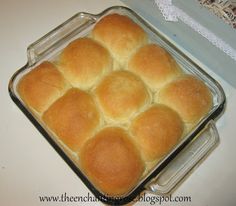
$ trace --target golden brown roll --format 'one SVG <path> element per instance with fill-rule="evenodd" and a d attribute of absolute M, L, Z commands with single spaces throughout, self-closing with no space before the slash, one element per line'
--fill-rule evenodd
<path fill-rule="evenodd" d="M 107 49 L 106 49 L 97 42 L 89 38 L 79 38 L 70 43 L 62 52 L 59 62 L 59 67 L 62 72 L 67 80 L 75 87 L 85 89 L 89 88 L 94 85 L 99 78 L 100 78 L 112 68 L 112 59 Z"/>
<path fill-rule="evenodd" d="M 147 90 L 141 79 L 140 79 L 135 75 L 130 72 L 126 71 L 114 71 L 108 75 L 103 79 L 95 90 L 95 94 L 98 100 L 99 104 L 105 115 L 114 120 L 122 120 L 126 119 L 136 112 L 147 103 L 149 102 L 149 95 Z"/>
<path fill-rule="evenodd" d="M 155 44 L 149 44 L 142 47 L 133 55 L 128 64 L 128 70 L 129 70 L 139 75 L 151 88 L 155 90 L 158 89 L 175 78 L 179 75 L 181 71 L 179 67 L 174 59 L 166 50 L 159 46 Z"/>
<path fill-rule="evenodd" d="M 103 18 L 97 23 L 92 31 L 92 37 L 96 40 L 100 42 L 106 47 L 107 47 L 112 54 L 115 59 L 123 65 L 125 64 L 132 53 L 147 42 L 147 35 L 143 29 L 139 25 L 134 22 L 128 17 L 123 15 L 115 14 L 109 14 Z"/>
<path fill-rule="evenodd" d="M 182 118 L 186 123 L 194 123 L 199 120 L 211 109 L 213 102 L 211 93 L 209 89 L 202 81 L 191 75 L 184 75 L 179 78 L 165 86 L 160 92 L 158 97 L 156 101 L 167 105 L 177 111 Z"/>
<path fill-rule="evenodd" d="M 46 124 L 59 138 L 59 139 L 73 151 L 78 151 L 84 142 L 90 137 L 94 135 L 95 130 L 98 126 L 100 117 L 95 104 L 91 96 L 87 93 L 78 89 L 73 88 L 73 89 L 68 90 L 68 92 L 51 105 L 47 111 L 43 115 L 43 120 Z"/>
<path fill-rule="evenodd" d="M 115 127 L 110 127 L 104 129 L 97 134 L 92 138 L 88 140 L 82 148 L 80 152 L 80 165 L 82 170 L 100 191 L 107 195 L 113 196 L 117 196 L 122 195 L 128 192 L 136 185 L 138 181 L 141 177 L 144 170 L 144 164 L 142 160 L 139 152 L 136 147 L 131 140 L 127 133 L 123 129 Z"/>
<path fill-rule="evenodd" d="M 160 158 L 173 148 L 181 137 L 183 133 L 184 127 L 183 123 L 180 117 L 177 112 L 166 106 L 161 104 L 156 104 L 158 105 L 153 106 L 140 114 L 132 121 L 130 129 L 134 139 L 139 146 L 142 154 L 145 161 L 152 161 Z"/>
<path fill-rule="evenodd" d="M 40 114 L 46 110 L 54 101 L 62 95 L 69 86 L 66 81 L 61 74 L 52 63 L 45 61 L 32 70 L 28 73 L 20 80 L 17 88 L 21 98 L 28 106 Z"/>

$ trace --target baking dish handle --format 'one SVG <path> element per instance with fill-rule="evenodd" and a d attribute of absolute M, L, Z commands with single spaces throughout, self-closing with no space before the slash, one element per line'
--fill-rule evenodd
<path fill-rule="evenodd" d="M 183 180 L 186 175 L 190 173 L 193 168 L 199 164 L 204 157 L 216 146 L 219 141 L 219 136 L 213 120 L 211 120 L 201 132 L 201 133 L 192 140 L 187 147 L 176 156 L 173 161 L 171 161 L 159 175 L 155 177 L 156 178 L 145 186 L 146 190 L 152 193 L 159 195 L 164 195 L 168 194 Z"/>
<path fill-rule="evenodd" d="M 49 55 L 53 55 L 56 52 L 60 50 L 61 46 L 66 45 L 76 34 L 85 32 L 84 33 L 85 36 L 86 34 L 86 29 L 88 29 L 88 27 L 96 22 L 96 16 L 88 13 L 80 12 L 73 16 L 69 19 L 54 29 L 38 40 L 30 45 L 27 49 L 28 65 L 31 66 L 39 61 L 44 57 Z"/>

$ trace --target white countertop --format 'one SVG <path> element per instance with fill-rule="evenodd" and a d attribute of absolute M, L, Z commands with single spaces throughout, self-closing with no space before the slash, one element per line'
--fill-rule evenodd
<path fill-rule="evenodd" d="M 27 46 L 63 22 L 76 13 L 82 11 L 93 13 L 98 13 L 108 7 L 115 5 L 123 5 L 117 0 L 108 1 L 106 0 L 71 0 L 67 1 L 59 0 L 43 0 L 39 1 L 33 0 L 0 0 L 0 102 L 0 206 L 11 206 L 22 205 L 26 206 L 49 205 L 103 205 L 102 203 L 94 202 L 68 202 L 60 203 L 54 202 L 48 203 L 39 201 L 39 196 L 56 196 L 65 193 L 69 196 L 87 196 L 89 191 L 83 183 L 67 165 L 32 124 L 17 107 L 10 98 L 7 88 L 9 79 L 13 73 L 27 62 L 26 50 Z M 223 85 L 227 98 L 227 106 L 224 115 L 217 121 L 217 126 L 220 136 L 220 144 L 207 158 L 178 188 L 173 195 L 176 196 L 191 196 L 191 203 L 167 203 L 161 205 L 171 205 L 216 206 L 220 205 L 233 206 L 236 202 L 236 148 L 235 150 L 236 142 L 236 89 L 212 72 L 208 71 Z M 141 201 L 135 205 L 150 205 L 150 202 Z"/>

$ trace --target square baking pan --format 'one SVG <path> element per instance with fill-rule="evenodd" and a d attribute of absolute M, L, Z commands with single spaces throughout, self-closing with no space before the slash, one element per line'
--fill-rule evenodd
<path fill-rule="evenodd" d="M 219 137 L 215 125 L 215 121 L 220 117 L 224 110 L 226 100 L 224 92 L 221 86 L 189 57 L 167 40 L 158 29 L 153 27 L 133 11 L 128 8 L 119 6 L 111 7 L 96 15 L 82 12 L 75 15 L 44 36 L 28 47 L 27 51 L 28 59 L 27 64 L 15 72 L 9 82 L 9 91 L 11 98 L 60 155 L 97 198 L 107 204 L 118 205 L 125 204 L 136 198 L 141 192 L 146 191 L 160 195 L 168 194 L 190 173 L 191 169 L 201 162 L 219 142 Z M 25 105 L 17 91 L 17 85 L 19 81 L 25 74 L 33 69 L 42 62 L 47 60 L 52 61 L 56 61 L 60 52 L 64 48 L 72 41 L 80 37 L 88 36 L 95 24 L 103 17 L 111 13 L 116 13 L 127 16 L 143 28 L 149 36 L 150 41 L 158 44 L 166 49 L 175 59 L 185 73 L 193 74 L 203 81 L 209 88 L 213 97 L 213 105 L 211 109 L 197 124 L 167 155 L 163 157 L 151 171 L 142 178 L 135 188 L 127 194 L 121 197 L 111 197 L 104 194 L 97 189 L 82 172 L 70 154 L 58 143 L 53 135 L 45 126 L 39 118 Z"/>

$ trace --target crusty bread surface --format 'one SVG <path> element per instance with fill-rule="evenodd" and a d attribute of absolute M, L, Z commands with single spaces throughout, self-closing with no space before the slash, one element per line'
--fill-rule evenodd
<path fill-rule="evenodd" d="M 180 68 L 173 57 L 164 49 L 156 44 L 147 44 L 139 49 L 131 58 L 129 61 L 128 66 L 128 70 L 129 70 L 133 72 L 140 76 L 148 85 L 150 87 L 154 90 L 158 90 L 159 89 L 172 80 L 181 74 L 181 70 Z"/>
<path fill-rule="evenodd" d="M 44 113 L 42 119 L 46 124 L 58 137 L 64 143 L 69 147 L 72 151 L 77 152 L 86 140 L 92 136 L 99 125 L 100 115 L 94 102 L 91 96 L 87 93 L 81 90 L 73 88 L 73 89 L 68 90 L 68 92 L 51 105 L 48 110 Z"/>
<path fill-rule="evenodd" d="M 194 76 L 186 74 L 173 81 L 167 85 L 162 89 L 157 97 L 157 102 L 167 105 L 179 113 L 179 114 L 186 123 L 194 123 L 200 120 L 210 109 L 212 107 L 213 101 L 212 95 L 209 88 L 200 80 Z"/>
<path fill-rule="evenodd" d="M 149 94 L 147 89 L 142 81 L 139 77 L 132 73 L 127 71 L 114 71 L 105 77 L 98 85 L 95 90 L 95 94 L 98 100 L 100 106 L 105 115 L 114 120 L 127 120 L 130 116 L 149 103 Z"/>
<path fill-rule="evenodd" d="M 130 57 L 138 48 L 147 43 L 148 38 L 146 33 L 141 27 L 128 17 L 124 15 L 116 14 L 109 14 L 103 18 L 97 23 L 92 31 L 92 37 L 96 40 L 100 42 L 110 51 L 112 55 L 121 65 L 125 65 Z"/>
<path fill-rule="evenodd" d="M 112 66 L 112 59 L 110 54 L 107 49 L 106 49 L 101 45 L 97 42 L 90 38 L 80 38 L 71 42 L 62 52 L 60 56 L 59 63 L 59 68 L 64 75 L 67 80 L 75 87 L 82 89 L 86 89 L 90 88 L 104 75 L 111 70 Z"/>
<path fill-rule="evenodd" d="M 45 61 L 29 72 L 20 80 L 17 89 L 21 97 L 26 104 L 40 115 L 58 98 L 69 88 L 69 85 L 61 74 L 56 68 L 55 65 L 47 61 Z"/>
<path fill-rule="evenodd" d="M 131 128 L 131 132 L 135 141 L 136 141 L 140 148 L 140 150 L 143 155 L 144 160 L 149 161 L 153 161 L 162 157 L 170 151 L 170 149 L 174 147 L 182 136 L 184 129 L 184 125 L 179 115 L 173 110 L 165 105 L 157 104 L 148 109 L 140 114 L 132 121 Z"/>
<path fill-rule="evenodd" d="M 102 191 L 104 194 L 112 196 L 117 196 L 125 194 L 131 190 L 137 183 L 140 179 L 144 170 L 144 164 L 141 158 L 141 156 L 137 148 L 128 135 L 125 130 L 115 127 L 110 127 L 104 129 L 98 133 L 92 138 L 88 140 L 80 152 L 80 165 L 82 170 L 95 185 L 98 189 Z"/>

